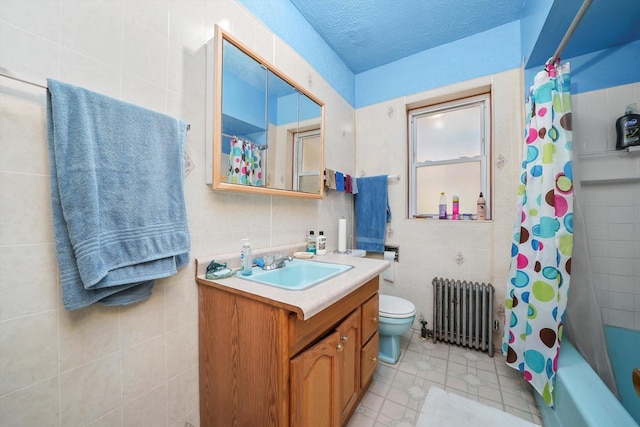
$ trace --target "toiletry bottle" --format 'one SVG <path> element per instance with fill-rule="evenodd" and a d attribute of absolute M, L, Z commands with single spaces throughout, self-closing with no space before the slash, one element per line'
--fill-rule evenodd
<path fill-rule="evenodd" d="M 445 219 L 447 218 L 446 207 L 446 197 L 444 192 L 441 192 L 440 198 L 439 201 L 439 219 Z"/>
<path fill-rule="evenodd" d="M 454 220 L 458 220 L 459 218 L 459 197 L 456 195 L 453 196 L 452 209 L 452 219 Z"/>
<path fill-rule="evenodd" d="M 486 202 L 483 196 L 483 192 L 480 192 L 479 197 L 477 201 L 477 219 L 480 220 L 485 220 L 486 218 Z"/>
<path fill-rule="evenodd" d="M 315 254 L 316 252 L 316 238 L 313 230 L 312 229 L 309 233 L 307 240 L 307 250 L 305 251 Z"/>
<path fill-rule="evenodd" d="M 243 239 L 243 244 L 240 258 L 241 262 L 241 274 L 246 276 L 252 275 L 252 266 L 253 260 L 251 247 L 248 239 Z"/>
<path fill-rule="evenodd" d="M 326 255 L 327 251 L 326 250 L 326 236 L 324 236 L 324 232 L 323 231 L 319 231 L 319 235 L 316 240 L 316 254 L 319 255 Z"/>
<path fill-rule="evenodd" d="M 640 114 L 637 115 L 636 104 L 632 104 L 626 107 L 625 115 L 617 119 L 616 124 L 617 137 L 616 144 L 616 150 L 621 150 L 631 146 L 640 145 Z"/>

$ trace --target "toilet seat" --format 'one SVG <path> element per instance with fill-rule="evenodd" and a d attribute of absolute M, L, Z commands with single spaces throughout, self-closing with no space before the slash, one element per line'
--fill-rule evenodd
<path fill-rule="evenodd" d="M 415 315 L 416 311 L 414 304 L 407 300 L 398 297 L 387 295 L 379 295 L 379 315 L 383 317 L 394 318 L 406 318 Z"/>

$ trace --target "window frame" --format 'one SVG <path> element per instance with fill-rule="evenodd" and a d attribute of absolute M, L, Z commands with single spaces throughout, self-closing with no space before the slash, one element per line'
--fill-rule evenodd
<path fill-rule="evenodd" d="M 302 166 L 304 158 L 304 141 L 308 138 L 319 138 L 321 143 L 321 129 L 311 129 L 309 130 L 300 130 L 294 133 L 293 137 L 294 141 L 294 149 L 293 172 L 293 190 L 298 191 L 300 187 L 300 179 L 304 177 L 313 176 L 319 176 L 321 172 L 319 171 L 310 171 L 304 172 Z"/>
<path fill-rule="evenodd" d="M 458 164 L 474 162 L 480 162 L 480 188 L 486 201 L 486 220 L 492 219 L 491 203 L 491 94 L 487 92 L 475 96 L 455 98 L 449 101 L 411 109 L 407 111 L 409 154 L 409 218 L 416 218 L 424 215 L 437 217 L 437 212 L 417 212 L 417 172 L 419 168 L 452 164 Z M 421 162 L 417 162 L 417 141 L 416 118 L 463 108 L 472 105 L 480 105 L 482 117 L 480 122 L 481 132 L 480 152 L 479 156 Z"/>

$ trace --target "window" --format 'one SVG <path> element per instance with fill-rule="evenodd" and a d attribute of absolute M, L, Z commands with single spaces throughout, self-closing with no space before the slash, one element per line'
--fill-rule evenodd
<path fill-rule="evenodd" d="M 322 155 L 321 134 L 319 129 L 294 134 L 294 141 L 296 141 L 294 159 L 294 176 L 295 178 L 293 188 L 295 190 L 306 192 L 317 192 L 319 174 L 318 165 L 321 164 Z"/>
<path fill-rule="evenodd" d="M 447 213 L 451 215 L 453 195 L 458 196 L 460 203 L 459 214 L 467 213 L 476 214 L 476 202 L 481 191 L 487 203 L 486 218 L 490 219 L 490 126 L 490 95 L 485 94 L 409 111 L 410 197 L 410 216 L 438 217 L 438 207 L 441 192 L 445 192 L 447 200 Z"/>

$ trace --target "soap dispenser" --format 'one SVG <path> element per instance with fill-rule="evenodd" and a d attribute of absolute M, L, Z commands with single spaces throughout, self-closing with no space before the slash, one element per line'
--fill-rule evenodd
<path fill-rule="evenodd" d="M 240 257 L 241 265 L 241 275 L 248 276 L 252 275 L 252 268 L 253 260 L 251 247 L 248 239 L 242 239 L 243 244 Z"/>
<path fill-rule="evenodd" d="M 316 238 L 315 234 L 313 230 L 311 230 L 308 235 L 307 238 L 307 247 L 306 252 L 309 252 L 315 254 L 316 252 Z"/>
<path fill-rule="evenodd" d="M 625 149 L 631 146 L 640 145 L 640 114 L 637 114 L 637 104 L 628 105 L 625 111 L 625 115 L 617 119 L 616 124 L 617 139 L 616 142 L 616 150 L 620 150 Z"/>

